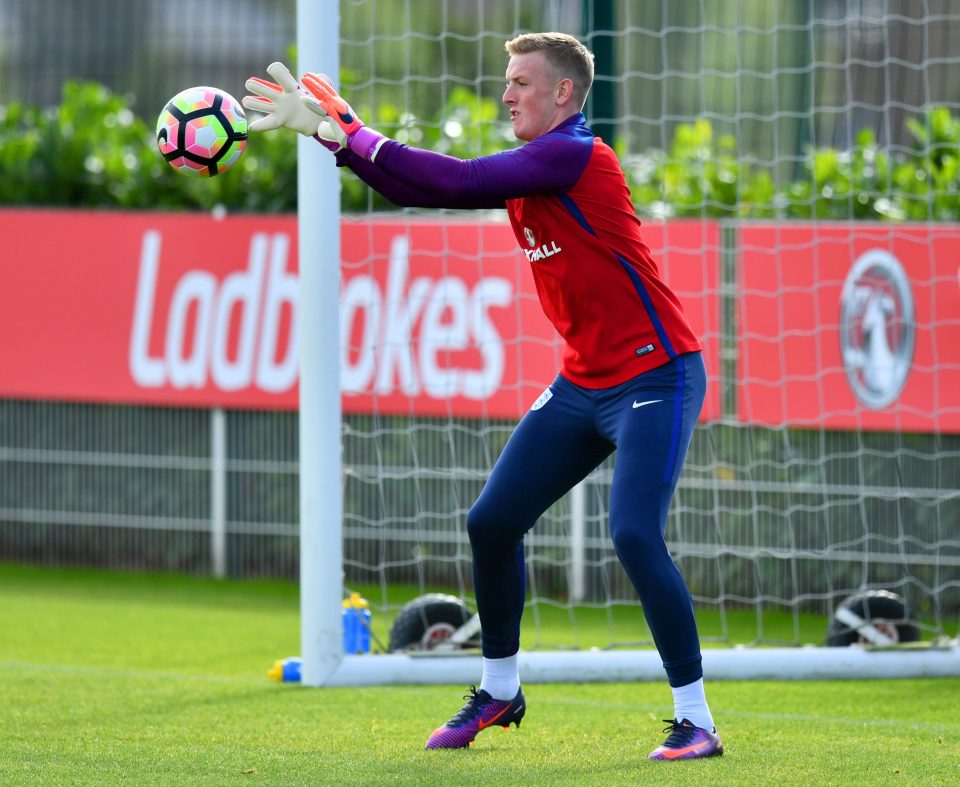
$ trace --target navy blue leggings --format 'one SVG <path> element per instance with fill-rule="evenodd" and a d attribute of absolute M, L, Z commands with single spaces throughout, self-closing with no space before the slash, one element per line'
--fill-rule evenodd
<path fill-rule="evenodd" d="M 523 537 L 548 508 L 616 449 L 617 455 L 611 491 L 609 521 L 614 548 L 638 594 L 671 686 L 683 686 L 702 677 L 700 647 L 690 592 L 663 541 L 669 507 L 705 395 L 705 372 L 701 353 L 689 353 L 616 387 L 598 390 L 584 389 L 559 376 L 514 430 L 466 521 L 472 549 L 475 593 L 482 626 L 483 656 L 498 659 L 517 653 L 525 592 Z"/>

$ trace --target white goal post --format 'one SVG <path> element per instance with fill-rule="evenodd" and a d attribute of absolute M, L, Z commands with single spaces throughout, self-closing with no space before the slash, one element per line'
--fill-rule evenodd
<path fill-rule="evenodd" d="M 790 648 L 728 648 L 703 650 L 704 680 L 805 680 L 957 677 L 960 673 L 960 649 L 954 644 L 912 652 L 905 650 L 872 650 L 859 646 L 843 648 L 812 647 Z M 578 683 L 667 681 L 658 653 L 654 650 L 619 651 L 521 652 L 518 662 L 523 683 Z M 479 656 L 392 654 L 374 656 L 346 656 L 325 685 L 348 686 L 394 684 L 471 684 L 479 682 L 482 666 Z"/>
<path fill-rule="evenodd" d="M 671 514 L 671 548 L 690 582 L 696 605 L 719 619 L 721 647 L 703 648 L 706 679 L 813 679 L 960 675 L 960 648 L 942 634 L 956 631 L 953 609 L 960 594 L 960 548 L 954 532 L 959 494 L 948 475 L 960 466 L 957 444 L 959 361 L 927 334 L 915 365 L 935 394 L 918 400 L 902 379 L 907 337 L 879 345 L 875 337 L 915 318 L 905 282 L 941 311 L 925 315 L 928 330 L 955 331 L 960 319 L 945 306 L 941 257 L 960 244 L 960 229 L 921 221 L 905 224 L 820 220 L 813 209 L 805 225 L 735 218 L 745 193 L 729 214 L 712 212 L 722 198 L 705 190 L 697 212 L 673 215 L 656 200 L 645 223 L 664 251 L 663 265 L 675 275 L 680 261 L 697 270 L 688 287 L 708 292 L 698 319 L 713 360 L 714 400 L 694 447 Z M 369 416 L 362 430 L 347 423 L 353 457 L 344 463 L 345 420 L 341 410 L 344 283 L 341 279 L 341 176 L 322 147 L 302 137 L 298 146 L 300 406 L 300 558 L 302 683 L 313 686 L 479 682 L 481 664 L 476 654 L 343 655 L 341 607 L 346 581 L 386 587 L 398 562 L 422 589 L 436 584 L 430 567 L 440 566 L 469 600 L 469 547 L 461 523 L 509 426 L 503 414 L 476 403 L 477 425 L 464 427 L 439 395 L 423 423 L 396 406 Z M 631 599 L 604 538 L 610 469 L 604 465 L 547 515 L 550 526 L 531 535 L 532 607 L 523 625 L 535 625 L 537 607 L 571 613 L 579 603 L 613 619 Z M 672 144 L 667 129 L 706 118 L 728 131 L 759 145 L 734 158 L 742 177 L 751 163 L 767 164 L 777 183 L 803 165 L 798 134 L 815 126 L 819 104 L 798 111 L 775 94 L 767 107 L 736 104 L 732 116 L 710 108 L 702 89 L 691 88 L 691 101 L 666 97 L 673 82 L 694 76 L 669 70 L 667 35 L 701 35 L 717 26 L 702 21 L 657 33 L 621 9 L 626 25 L 618 31 L 629 79 L 654 81 L 663 94 L 662 150 Z M 923 632 L 936 642 L 914 647 L 800 647 L 803 610 L 831 611 L 850 593 L 884 586 L 922 599 Z M 620 632 L 603 648 L 566 645 L 521 651 L 521 677 L 525 682 L 663 680 L 659 654 Z M 397 236 L 369 256 L 390 261 L 389 284 L 402 293 L 413 277 L 410 260 L 415 253 L 440 268 L 434 297 L 473 296 L 494 279 L 479 251 L 473 254 L 478 274 L 462 287 L 451 273 L 468 256 L 439 220 L 442 250 L 421 239 L 425 216 L 391 213 Z M 468 123 L 495 123 L 457 114 L 429 130 L 404 121 L 404 102 L 416 91 L 480 90 L 502 68 L 477 55 L 478 74 L 365 74 L 351 104 L 399 99 L 394 132 L 415 144 L 425 130 L 448 136 L 452 147 Z M 338 2 L 297 1 L 297 70 L 324 71 L 338 81 L 342 45 Z M 832 18 L 745 23 L 737 32 L 752 38 L 806 31 L 836 37 L 842 20 Z M 423 51 L 476 44 L 502 32 L 481 30 L 473 38 L 445 29 L 437 33 L 407 31 Z M 840 100 L 847 124 L 832 141 L 852 136 L 861 100 L 853 96 L 857 57 L 846 49 L 835 70 L 846 69 L 848 97 Z M 756 609 L 755 647 L 735 646 L 726 632 L 730 610 Z M 645 130 L 661 122 L 631 99 L 636 84 L 623 82 L 624 104 L 613 121 Z M 737 62 L 698 65 L 720 87 L 765 75 Z M 772 71 L 785 85 L 798 75 L 827 94 L 834 86 L 812 65 L 781 62 Z M 628 145 L 623 161 L 638 189 L 661 158 Z M 790 616 L 790 648 L 764 631 L 766 616 L 778 611 Z M 576 2 L 544 3 L 543 22 L 579 20 Z M 397 46 L 397 35 L 371 32 L 350 42 L 354 49 Z M 481 229 L 468 231 L 469 241 L 496 261 L 506 255 Z M 464 307 L 478 343 L 485 335 L 483 301 Z M 344 500 L 352 485 L 369 489 L 373 503 L 361 512 Z M 498 306 L 521 321 L 526 297 L 515 292 Z M 960 30 L 960 12 L 922 22 Z M 350 293 L 380 297 L 372 275 Z M 440 455 L 454 458 L 448 465 L 423 459 L 428 441 Z M 645 65 L 649 43 L 662 48 L 663 63 Z M 882 644 L 886 635 L 863 621 L 864 638 Z M 791 278 L 801 258 L 816 278 Z M 395 488 L 405 484 L 404 504 L 389 511 Z M 373 614 L 395 614 L 401 603 L 387 600 Z M 807 352 L 818 354 L 815 374 L 802 364 Z M 843 379 L 850 383 L 839 405 L 832 394 Z M 373 391 L 374 407 L 398 392 Z M 903 53 L 885 53 L 881 66 L 900 62 Z M 856 155 L 883 153 L 865 140 Z M 922 68 L 940 69 L 941 59 L 931 53 Z M 886 140 L 891 150 L 904 150 L 902 141 Z M 516 27 L 524 3 L 515 0 Z M 497 298 L 495 284 L 482 293 Z"/>
<path fill-rule="evenodd" d="M 306 685 L 326 685 L 338 670 L 343 660 L 341 610 L 343 587 L 342 564 L 341 407 L 340 402 L 339 341 L 340 188 L 336 168 L 327 152 L 316 141 L 298 135 L 298 236 L 300 287 L 299 330 L 300 344 L 300 566 L 302 682 Z M 339 2 L 297 1 L 298 74 L 308 70 L 335 75 L 339 74 Z"/>

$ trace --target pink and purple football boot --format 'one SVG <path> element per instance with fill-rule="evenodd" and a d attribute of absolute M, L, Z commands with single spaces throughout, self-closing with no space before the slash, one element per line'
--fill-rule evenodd
<path fill-rule="evenodd" d="M 518 728 L 525 712 L 525 700 L 521 689 L 510 701 L 495 700 L 487 691 L 470 686 L 469 694 L 463 696 L 469 702 L 448 722 L 434 731 L 425 745 L 425 749 L 452 749 L 468 747 L 474 740 L 479 732 L 488 727 L 496 725 L 507 729 L 513 722 Z"/>
<path fill-rule="evenodd" d="M 694 725 L 685 717 L 681 722 L 674 719 L 664 719 L 669 724 L 663 731 L 669 734 L 665 742 L 649 754 L 649 759 L 660 760 L 674 760 L 703 758 L 723 755 L 723 744 L 715 728 L 712 732 Z"/>

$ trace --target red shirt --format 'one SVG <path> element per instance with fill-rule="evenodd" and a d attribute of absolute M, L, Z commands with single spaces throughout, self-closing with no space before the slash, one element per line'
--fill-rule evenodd
<path fill-rule="evenodd" d="M 641 234 L 641 224 L 634 211 L 625 179 L 613 150 L 581 125 L 569 129 L 579 136 L 588 132 L 592 151 L 576 183 L 566 191 L 533 195 L 505 201 L 515 235 L 530 263 L 543 310 L 565 342 L 562 375 L 586 388 L 604 388 L 618 385 L 681 354 L 703 349 L 688 322 L 677 296 L 666 286 Z"/>
<path fill-rule="evenodd" d="M 671 360 L 677 355 L 702 349 L 675 294 L 666 285 L 641 236 L 641 224 L 634 211 L 623 173 L 613 150 L 592 134 L 582 114 L 576 114 L 545 134 L 513 150 L 463 161 L 389 140 L 382 145 L 373 164 L 345 150 L 338 155 L 338 164 L 351 167 L 364 181 L 396 203 L 407 206 L 463 208 L 506 208 L 517 239 L 531 265 L 542 308 L 565 342 L 561 373 L 575 384 L 594 389 L 612 387 Z"/>

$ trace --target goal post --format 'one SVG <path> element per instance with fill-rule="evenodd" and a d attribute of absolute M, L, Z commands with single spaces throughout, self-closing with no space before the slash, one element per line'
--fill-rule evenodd
<path fill-rule="evenodd" d="M 923 678 L 956 677 L 960 672 L 960 649 L 954 644 L 912 652 L 894 649 L 876 650 L 855 646 L 844 648 L 805 647 L 797 648 L 736 648 L 708 649 L 703 652 L 704 680 L 801 680 Z M 518 662 L 522 683 L 582 683 L 667 681 L 659 656 L 655 649 L 614 651 L 544 652 L 520 651 Z M 479 682 L 482 668 L 480 656 L 438 655 L 425 653 L 420 655 L 401 654 L 345 656 L 338 669 L 329 676 L 328 686 L 352 686 L 398 684 L 418 685 L 470 684 Z"/>
<path fill-rule="evenodd" d="M 313 140 L 298 135 L 298 246 L 300 293 L 297 313 L 300 357 L 299 428 L 301 676 L 304 685 L 325 685 L 338 670 L 343 657 L 341 607 L 343 586 L 341 420 L 339 350 L 340 185 L 336 167 L 327 152 Z M 339 75 L 339 3 L 297 0 L 297 32 L 298 74 L 307 70 Z"/>
<path fill-rule="evenodd" d="M 707 401 L 670 514 L 667 542 L 695 597 L 707 679 L 876 677 L 960 675 L 960 549 L 955 530 L 960 514 L 960 292 L 955 261 L 960 254 L 960 197 L 938 164 L 960 105 L 944 62 L 957 65 L 948 30 L 960 35 L 960 11 L 929 12 L 904 2 L 875 16 L 864 6 L 854 26 L 833 6 L 754 3 L 741 5 L 616 4 L 614 30 L 602 33 L 613 59 L 614 104 L 605 118 L 644 224 L 645 239 L 704 343 L 709 382 Z M 365 589 L 375 621 L 388 620 L 416 595 L 445 591 L 474 606 L 465 518 L 513 427 L 554 377 L 562 348 L 539 308 L 528 264 L 501 215 L 398 210 L 370 192 L 309 139 L 299 140 L 301 612 L 303 681 L 309 685 L 477 682 L 481 665 L 476 653 L 343 655 L 340 616 L 345 589 Z M 498 103 L 506 60 L 501 44 L 521 31 L 563 29 L 590 41 L 581 2 L 437 3 L 438 12 L 413 15 L 410 4 L 298 2 L 298 68 L 341 76 L 350 103 L 367 123 L 397 139 L 466 158 L 515 145 Z M 526 540 L 528 580 L 521 668 L 523 681 L 660 680 L 664 675 L 629 582 L 616 560 L 606 527 L 613 464 L 607 461 L 546 513 Z M 869 588 L 902 595 L 925 642 L 907 647 L 810 647 L 826 641 L 826 624 L 846 599 Z M 863 619 L 861 640 L 890 643 L 897 626 Z"/>

